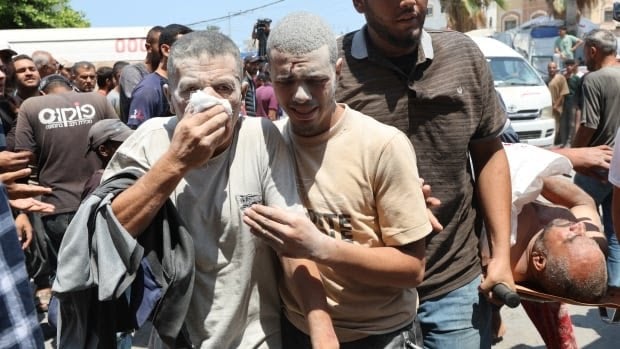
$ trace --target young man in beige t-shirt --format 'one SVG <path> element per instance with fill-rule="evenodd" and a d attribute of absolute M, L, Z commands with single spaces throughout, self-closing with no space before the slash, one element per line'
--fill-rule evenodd
<path fill-rule="evenodd" d="M 268 43 L 268 53 L 274 90 L 282 107 L 289 117 L 282 131 L 295 159 L 299 191 L 309 216 L 302 216 L 274 207 L 255 205 L 245 211 L 244 221 L 251 226 L 254 233 L 263 238 L 281 255 L 309 259 L 317 263 L 326 297 L 326 304 L 309 304 L 307 290 L 284 282 L 280 290 L 285 308 L 282 329 L 284 347 L 302 348 L 339 346 L 343 348 L 400 348 L 406 345 L 421 343 L 421 333 L 415 320 L 417 299 L 415 288 L 423 279 L 425 238 L 432 230 L 428 217 L 417 170 L 414 150 L 406 136 L 395 128 L 381 124 L 373 119 L 336 102 L 334 93 L 341 62 L 337 57 L 335 36 L 320 18 L 306 13 L 288 15 L 271 31 Z M 302 274 L 305 270 L 284 265 L 285 273 Z M 325 320 L 323 327 L 312 325 Z M 328 314 L 329 318 L 322 318 L 322 311 Z"/>

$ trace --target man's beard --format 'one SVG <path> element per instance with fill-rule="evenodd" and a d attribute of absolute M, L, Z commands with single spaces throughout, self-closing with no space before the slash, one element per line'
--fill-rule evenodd
<path fill-rule="evenodd" d="M 153 71 L 157 70 L 158 67 L 160 62 L 161 57 L 160 57 L 159 53 L 153 52 L 149 52 L 151 53 L 147 53 L 147 56 L 146 61 L 150 64 L 151 68 Z"/>
<path fill-rule="evenodd" d="M 375 19 L 374 15 L 366 13 L 366 20 L 368 27 L 373 29 L 377 34 L 387 42 L 396 47 L 405 49 L 415 47 L 419 44 L 422 30 L 420 26 L 417 33 L 409 35 L 403 36 L 396 36 L 395 34 L 391 33 L 389 28 L 381 23 Z"/>

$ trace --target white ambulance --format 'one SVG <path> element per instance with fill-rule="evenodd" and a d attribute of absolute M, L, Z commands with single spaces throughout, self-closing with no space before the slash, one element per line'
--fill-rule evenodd
<path fill-rule="evenodd" d="M 521 142 L 544 147 L 553 146 L 555 134 L 555 121 L 552 114 L 552 105 L 551 96 L 547 86 L 541 77 L 529 63 L 518 53 L 503 43 L 493 38 L 470 36 L 479 47 L 485 56 L 493 75 L 495 87 L 501 96 L 505 104 L 507 113 L 511 121 L 512 126 L 519 136 Z"/>

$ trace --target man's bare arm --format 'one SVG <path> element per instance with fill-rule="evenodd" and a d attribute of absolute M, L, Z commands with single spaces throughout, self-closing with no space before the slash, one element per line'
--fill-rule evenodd
<path fill-rule="evenodd" d="M 334 330 L 331 318 L 328 311 L 326 296 L 323 286 L 318 268 L 314 262 L 304 259 L 297 259 L 285 257 L 281 257 L 284 272 L 285 284 L 301 308 L 306 318 L 308 325 L 310 338 L 314 348 L 339 348 L 338 340 Z"/>
<path fill-rule="evenodd" d="M 498 138 L 487 140 L 470 144 L 470 151 L 476 177 L 476 190 L 480 201 L 489 243 L 490 257 L 486 276 L 480 287 L 487 297 L 495 285 L 499 283 L 504 283 L 514 290 L 515 286 L 510 265 L 510 238 L 511 186 L 508 162 L 503 146 Z"/>
<path fill-rule="evenodd" d="M 591 196 L 569 180 L 556 176 L 554 177 L 547 177 L 543 178 L 543 188 L 540 194 L 552 203 L 568 208 L 575 217 L 586 225 L 587 235 L 597 241 L 602 251 L 607 252 L 607 244 L 605 236 L 602 230 L 602 226 L 599 214 L 595 203 Z"/>
<path fill-rule="evenodd" d="M 260 205 L 254 205 L 244 211 L 243 221 L 251 227 L 251 232 L 263 239 L 281 255 L 294 258 L 306 258 L 319 264 L 331 267 L 336 271 L 359 282 L 375 285 L 380 284 L 391 287 L 410 288 L 415 287 L 422 282 L 425 266 L 425 243 L 423 239 L 398 247 L 377 247 L 371 248 L 332 238 L 320 232 L 309 218 L 304 215 L 296 214 L 279 208 Z"/>

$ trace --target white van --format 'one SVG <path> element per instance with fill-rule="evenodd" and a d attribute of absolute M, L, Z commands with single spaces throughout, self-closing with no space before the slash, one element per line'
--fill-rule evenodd
<path fill-rule="evenodd" d="M 553 146 L 555 133 L 555 121 L 552 114 L 552 105 L 551 96 L 547 86 L 535 69 L 517 52 L 501 42 L 492 38 L 471 36 L 473 40 L 479 47 L 486 58 L 493 75 L 495 87 L 504 101 L 512 126 L 519 136 L 521 142 L 544 147 Z"/>

